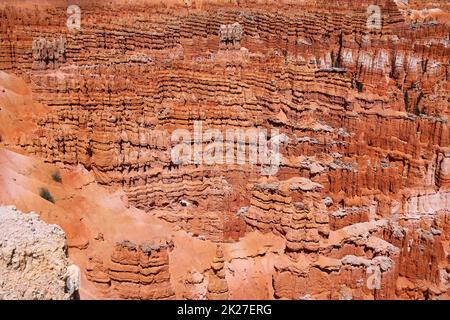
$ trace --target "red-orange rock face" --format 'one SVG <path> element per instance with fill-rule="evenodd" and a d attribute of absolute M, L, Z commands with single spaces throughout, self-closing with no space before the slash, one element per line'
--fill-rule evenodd
<path fill-rule="evenodd" d="M 0 82 L 0 142 L 5 150 L 0 153 L 1 202 L 40 212 L 42 219 L 61 225 L 68 235 L 69 255 L 82 269 L 81 298 L 167 299 L 450 299 L 450 18 L 448 1 L 337 0 L 327 1 L 246 1 L 161 1 L 148 0 L 95 2 L 82 1 L 68 14 L 66 0 L 37 5 L 34 1 L 0 2 Z M 266 173 L 261 149 L 252 163 L 251 149 L 283 136 L 279 151 L 281 161 L 274 172 Z M 53 203 L 33 196 L 44 180 L 57 193 Z M 190 162 L 178 163 L 172 153 L 180 147 L 190 152 Z M 240 144 L 227 138 L 230 130 L 248 135 Z M 62 170 L 62 182 L 49 181 L 52 170 Z M 251 139 L 252 130 L 266 131 L 256 141 Z M 178 139 L 180 132 L 189 136 L 182 146 Z M 214 150 L 214 163 L 208 162 L 208 150 Z M 237 160 L 240 150 L 244 150 L 244 161 Z M 27 163 L 26 170 L 13 163 Z M 218 149 L 223 138 L 229 142 Z"/>
<path fill-rule="evenodd" d="M 168 299 L 174 297 L 174 292 L 170 283 L 169 260 L 168 251 L 173 247 L 173 243 L 164 241 L 161 243 L 143 243 L 138 245 L 126 240 L 116 244 L 113 252 L 106 266 L 102 261 L 95 257 L 91 257 L 89 266 L 86 269 L 88 279 L 95 283 L 109 295 L 113 297 L 133 299 Z"/>

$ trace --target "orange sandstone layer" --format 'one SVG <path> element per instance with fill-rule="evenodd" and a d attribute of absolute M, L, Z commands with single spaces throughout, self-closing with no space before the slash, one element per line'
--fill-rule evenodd
<path fill-rule="evenodd" d="M 408 7 L 399 1 L 282 1 L 268 5 L 260 1 L 214 1 L 167 1 L 135 1 L 81 2 L 81 30 L 69 31 L 67 25 L 66 1 L 48 1 L 36 7 L 34 1 L 0 3 L 0 70 L 0 115 L 2 204 L 15 204 L 23 211 L 36 210 L 46 222 L 59 224 L 67 232 L 70 257 L 83 268 L 81 298 L 186 299 L 244 298 L 337 299 L 449 299 L 450 161 L 450 106 L 448 5 L 444 2 L 409 1 Z M 178 129 L 193 130 L 196 121 L 202 121 L 202 129 L 277 129 L 288 138 L 280 150 L 282 162 L 275 176 L 262 178 L 260 164 L 176 165 L 171 161 L 172 133 Z M 372 4 L 380 6 L 382 18 L 381 29 L 367 28 L 367 7 Z M 39 188 L 46 186 L 54 196 L 54 204 L 39 197 Z M 51 174 L 60 169 L 63 183 L 52 181 Z"/>

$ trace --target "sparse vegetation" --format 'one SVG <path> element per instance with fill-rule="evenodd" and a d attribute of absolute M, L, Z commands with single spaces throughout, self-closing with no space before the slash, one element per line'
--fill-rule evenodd
<path fill-rule="evenodd" d="M 46 188 L 41 188 L 40 191 L 40 196 L 44 199 L 50 202 L 55 203 L 55 201 L 49 190 Z"/>
<path fill-rule="evenodd" d="M 57 171 L 51 174 L 53 175 L 51 176 L 53 180 L 54 181 L 60 183 L 62 182 L 62 179 L 59 172 Z"/>
<path fill-rule="evenodd" d="M 86 151 L 86 153 L 88 157 L 92 157 L 93 153 L 92 150 L 93 149 L 89 146 Z"/>
<path fill-rule="evenodd" d="M 415 103 L 414 108 L 414 112 L 416 115 L 420 115 L 422 113 L 419 106 L 421 101 L 424 95 L 422 90 L 419 94 L 419 95 Z"/>
<path fill-rule="evenodd" d="M 416 84 L 414 82 L 410 87 L 410 88 L 403 91 L 404 97 L 404 99 L 405 111 L 413 113 L 418 116 L 425 113 L 425 112 L 424 108 L 420 109 L 420 104 L 424 95 L 423 91 L 421 90 L 418 95 L 416 99 L 415 100 L 413 96 L 412 99 L 411 99 L 409 90 L 417 88 Z"/>
<path fill-rule="evenodd" d="M 361 92 L 363 91 L 363 83 L 359 81 L 356 81 L 356 84 L 358 92 L 362 93 Z"/>
<path fill-rule="evenodd" d="M 391 69 L 389 73 L 389 77 L 396 80 L 399 76 L 399 74 L 396 68 L 396 54 L 395 51 L 392 55 L 391 62 Z"/>
<path fill-rule="evenodd" d="M 354 89 L 356 88 L 359 93 L 363 92 L 363 82 L 359 80 L 362 72 L 362 64 L 358 66 L 357 67 L 357 71 L 352 73 L 352 80 L 351 85 L 353 90 Z"/>
<path fill-rule="evenodd" d="M 404 90 L 404 99 L 405 109 L 408 113 L 410 108 L 409 95 L 407 89 L 405 92 Z"/>
<path fill-rule="evenodd" d="M 429 60 L 427 59 L 421 61 L 422 72 L 425 73 L 427 72 L 427 69 Z"/>
<path fill-rule="evenodd" d="M 336 58 L 334 62 L 334 66 L 337 68 L 341 68 L 342 62 L 341 60 L 342 58 L 343 39 L 343 35 L 342 30 L 339 36 L 339 47 L 338 52 Z"/>

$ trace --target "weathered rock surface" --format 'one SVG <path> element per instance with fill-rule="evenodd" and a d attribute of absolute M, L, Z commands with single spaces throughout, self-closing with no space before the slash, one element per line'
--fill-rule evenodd
<path fill-rule="evenodd" d="M 106 262 L 106 267 L 103 262 L 96 257 L 90 258 L 89 264 L 87 268 L 87 276 L 89 280 L 99 285 L 107 296 L 129 299 L 167 299 L 174 298 L 175 295 L 170 283 L 169 260 L 169 252 L 173 247 L 173 243 L 169 241 L 161 241 L 137 245 L 129 241 L 125 240 L 116 244 L 110 260 Z"/>
<path fill-rule="evenodd" d="M 56 225 L 49 225 L 39 219 L 37 213 L 30 213 L 26 214 L 19 211 L 13 206 L 1 206 L 0 211 L 0 299 L 24 299 L 28 300 L 43 299 L 69 299 L 78 297 L 78 292 L 80 284 L 80 271 L 78 267 L 70 263 L 67 253 L 66 239 L 64 231 Z"/>
<path fill-rule="evenodd" d="M 67 1 L 54 1 L 36 6 L 19 2 L 0 7 L 0 68 L 8 73 L 0 73 L 0 134 L 2 147 L 28 154 L 22 157 L 4 150 L 0 154 L 1 202 L 16 200 L 23 207 L 36 206 L 44 220 L 61 225 L 68 235 L 69 252 L 82 269 L 82 297 L 140 299 L 288 298 L 293 299 L 449 299 L 450 227 L 450 162 L 449 1 L 336 0 L 324 1 L 238 1 L 171 1 L 137 0 L 126 3 L 81 1 L 81 30 L 67 29 Z M 280 150 L 282 156 L 280 169 L 274 176 L 262 177 L 260 164 L 176 164 L 171 161 L 172 133 L 177 129 L 193 130 L 196 121 L 202 121 L 202 129 L 277 129 L 287 138 Z M 46 184 L 55 196 L 55 204 L 39 198 L 35 190 Z M 373 4 L 381 9 L 380 28 L 369 19 Z M 49 180 L 52 171 L 64 169 L 62 184 Z M 193 146 L 197 141 L 193 135 L 188 143 Z M 211 141 L 201 140 L 202 148 Z"/>

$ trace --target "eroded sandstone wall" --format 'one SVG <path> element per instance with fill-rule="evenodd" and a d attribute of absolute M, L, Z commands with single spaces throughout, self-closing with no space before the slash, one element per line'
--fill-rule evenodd
<path fill-rule="evenodd" d="M 105 296 L 140 299 L 181 297 L 198 299 L 233 296 L 233 255 L 226 250 L 255 232 L 281 238 L 285 246 L 274 253 L 273 264 L 258 280 L 268 298 L 386 299 L 397 298 L 448 298 L 450 175 L 449 27 L 445 15 L 409 11 L 424 9 L 424 1 L 411 1 L 409 8 L 388 0 L 366 1 L 333 1 L 318 5 L 316 1 L 263 3 L 240 0 L 239 4 L 218 1 L 170 2 L 164 5 L 150 1 L 81 3 L 81 30 L 67 30 L 66 4 L 55 1 L 51 6 L 6 5 L 0 6 L 0 69 L 19 74 L 29 83 L 34 98 L 52 111 L 33 120 L 37 128 L 7 144 L 66 169 L 79 165 L 93 172 L 98 183 L 123 188 L 130 204 L 186 232 L 194 239 L 224 245 L 224 253 L 219 249 L 212 264 L 184 272 L 183 279 L 170 280 L 170 249 L 143 251 L 142 244 L 118 242 L 109 257 L 92 256 L 86 275 Z M 202 121 L 202 130 L 217 129 L 224 133 L 227 129 L 276 128 L 288 138 L 281 150 L 282 162 L 276 175 L 262 178 L 260 164 L 174 164 L 170 153 L 176 143 L 170 137 L 176 129 L 193 130 L 196 121 Z M 381 29 L 368 27 L 368 5 L 379 5 L 382 17 Z M 270 255 L 265 252 L 238 258 L 253 262 Z M 447 5 L 438 3 L 436 8 L 445 9 Z M 211 141 L 201 141 L 204 148 Z"/>

